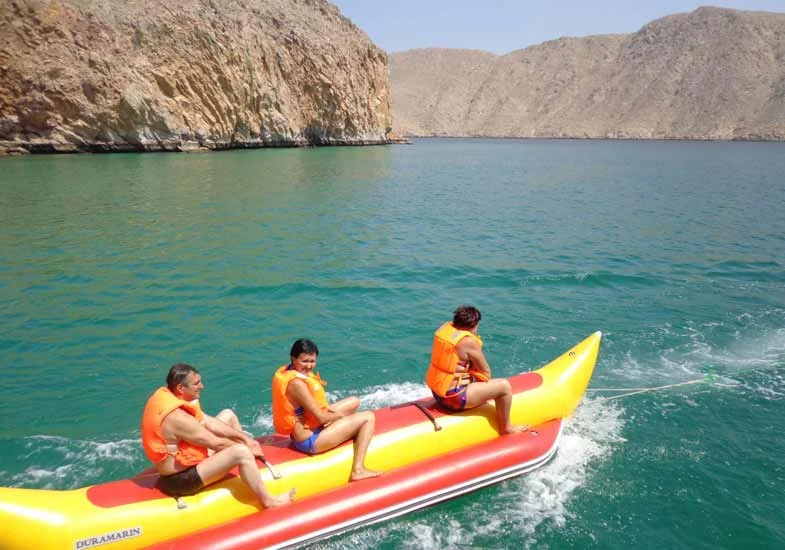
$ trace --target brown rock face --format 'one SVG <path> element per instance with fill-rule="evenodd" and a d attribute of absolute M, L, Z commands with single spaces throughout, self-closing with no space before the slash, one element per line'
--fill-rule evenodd
<path fill-rule="evenodd" d="M 0 13 L 0 152 L 41 152 L 216 149 L 269 146 L 385 143 L 391 124 L 386 54 L 326 0 L 166 0 L 1 0 Z"/>
<path fill-rule="evenodd" d="M 405 135 L 613 138 L 745 139 L 785 140 L 785 14 L 700 8 L 689 14 L 674 15 L 652 22 L 633 35 L 610 35 L 581 38 L 563 38 L 500 56 L 480 51 L 423 49 L 390 55 L 390 65 L 395 132 Z"/>

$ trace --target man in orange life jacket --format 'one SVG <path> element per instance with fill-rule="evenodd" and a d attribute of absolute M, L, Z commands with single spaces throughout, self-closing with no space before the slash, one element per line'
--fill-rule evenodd
<path fill-rule="evenodd" d="M 438 404 L 445 409 L 455 412 L 476 407 L 491 399 L 495 399 L 497 421 L 500 434 L 516 433 L 526 430 L 526 426 L 518 426 L 510 424 L 510 413 L 512 401 L 512 387 L 507 379 L 492 379 L 489 365 L 482 351 L 482 341 L 477 332 L 481 316 L 479 310 L 471 306 L 459 306 L 454 313 L 453 321 L 445 323 L 435 332 L 430 366 L 426 374 L 426 383 L 431 390 Z"/>
<path fill-rule="evenodd" d="M 264 459 L 264 455 L 258 442 L 244 433 L 234 412 L 227 408 L 214 418 L 204 414 L 199 404 L 199 399 L 203 386 L 201 375 L 191 365 L 177 364 L 171 367 L 167 377 L 167 386 L 159 388 L 149 399 L 144 410 L 142 421 L 142 441 L 146 455 L 154 464 L 160 476 L 158 486 L 165 494 L 175 497 L 195 494 L 205 486 L 220 479 L 233 467 L 238 466 L 240 477 L 266 508 L 276 507 L 292 501 L 294 495 L 294 488 L 288 494 L 276 497 L 271 495 L 264 486 L 255 458 Z"/>
<path fill-rule="evenodd" d="M 315 343 L 307 339 L 299 339 L 293 345 L 290 352 L 290 363 L 279 368 L 273 377 L 272 390 L 273 417 L 275 429 L 279 433 L 290 436 L 296 449 L 311 455 L 327 451 L 350 439 L 354 439 L 354 454 L 351 476 L 352 481 L 376 477 L 381 473 L 367 469 L 364 464 L 366 453 L 375 429 L 375 417 L 372 411 L 356 412 L 360 404 L 359 398 L 353 396 L 329 405 L 324 389 L 326 383 L 314 371 L 319 351 Z"/>

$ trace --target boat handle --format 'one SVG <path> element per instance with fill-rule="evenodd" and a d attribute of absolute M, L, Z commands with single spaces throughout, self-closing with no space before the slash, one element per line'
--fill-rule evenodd
<path fill-rule="evenodd" d="M 270 472 L 274 479 L 281 479 L 282 476 L 266 458 L 262 459 L 258 457 L 256 457 L 257 459 L 261 461 L 264 465 Z"/>
<path fill-rule="evenodd" d="M 433 424 L 435 431 L 440 431 L 442 428 L 437 422 L 431 413 L 425 407 L 421 402 L 417 401 L 411 401 L 413 402 L 408 402 L 391 406 L 390 409 L 396 409 L 401 408 L 407 406 L 414 406 L 420 410 L 430 421 Z"/>

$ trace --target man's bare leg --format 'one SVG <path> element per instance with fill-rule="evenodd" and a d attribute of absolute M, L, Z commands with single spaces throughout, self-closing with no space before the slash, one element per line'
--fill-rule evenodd
<path fill-rule="evenodd" d="M 512 399 L 512 390 L 509 380 L 499 378 L 492 379 L 487 382 L 477 382 L 469 384 L 466 390 L 467 394 L 466 409 L 477 407 L 490 399 L 494 399 L 496 408 L 497 423 L 500 435 L 516 433 L 528 430 L 528 426 L 524 426 L 514 425 L 510 423 L 510 415 Z"/>
<path fill-rule="evenodd" d="M 365 411 L 341 418 L 326 427 L 319 435 L 315 442 L 314 447 L 317 453 L 329 450 L 350 439 L 354 439 L 354 454 L 352 467 L 351 480 L 355 481 L 380 476 L 382 472 L 377 472 L 366 468 L 364 463 L 368 448 L 375 429 L 375 415 L 369 411 Z"/>
<path fill-rule="evenodd" d="M 238 466 L 241 479 L 259 499 L 266 508 L 274 508 L 291 502 L 295 494 L 295 488 L 291 489 L 286 495 L 274 496 L 269 493 L 264 485 L 254 457 L 248 447 L 242 444 L 238 444 L 217 452 L 197 465 L 197 470 L 205 486 L 221 479 L 233 466 Z"/>
<path fill-rule="evenodd" d="M 216 419 L 220 420 L 234 429 L 239 431 L 243 431 L 242 427 L 236 414 L 233 410 L 229 409 L 225 409 L 216 414 Z"/>

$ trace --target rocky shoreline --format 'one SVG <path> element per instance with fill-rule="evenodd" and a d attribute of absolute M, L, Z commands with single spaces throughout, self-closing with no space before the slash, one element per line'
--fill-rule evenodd
<path fill-rule="evenodd" d="M 387 56 L 368 37 L 327 0 L 171 0 L 164 5 L 150 0 L 7 0 L 0 7 L 0 154 L 154 151 L 196 151 L 240 148 L 386 144 L 392 127 Z"/>
<path fill-rule="evenodd" d="M 118 153 L 145 152 L 178 152 L 189 153 L 246 149 L 271 148 L 289 148 L 323 146 L 364 146 L 385 145 L 411 142 L 408 138 L 374 138 L 365 139 L 359 138 L 350 140 L 340 139 L 323 139 L 311 141 L 305 139 L 291 140 L 260 140 L 226 141 L 205 140 L 201 141 L 150 141 L 142 143 L 133 143 L 121 141 L 113 142 L 76 143 L 46 142 L 0 141 L 0 156 L 7 156 L 33 154 Z"/>

